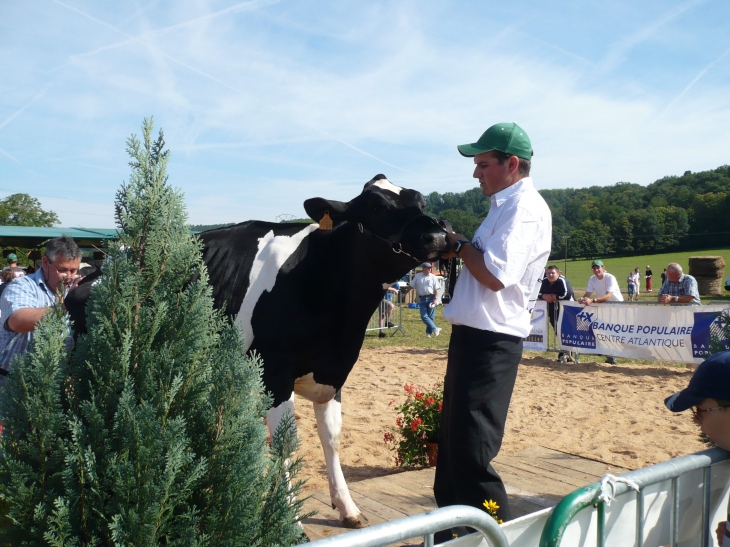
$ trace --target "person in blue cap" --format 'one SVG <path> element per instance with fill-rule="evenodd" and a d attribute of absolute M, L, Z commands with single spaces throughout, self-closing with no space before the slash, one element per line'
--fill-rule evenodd
<path fill-rule="evenodd" d="M 679 412 L 692 409 L 694 422 L 699 425 L 703 433 L 720 448 L 730 451 L 730 350 L 714 354 L 704 361 L 697 369 L 691 379 L 687 388 L 665 399 L 665 404 L 670 411 Z M 730 532 L 727 528 L 727 520 L 719 523 L 716 532 L 719 547 L 730 547 Z M 730 520 L 730 503 L 728 509 L 728 520 Z"/>

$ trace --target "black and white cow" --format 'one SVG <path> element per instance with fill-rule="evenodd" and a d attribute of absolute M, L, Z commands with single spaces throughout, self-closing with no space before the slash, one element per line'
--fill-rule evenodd
<path fill-rule="evenodd" d="M 327 214 L 334 224 L 331 230 L 320 229 L 318 224 L 286 224 L 252 221 L 200 234 L 216 307 L 222 309 L 242 327 L 246 349 L 257 352 L 263 359 L 263 383 L 275 400 L 267 415 L 268 428 L 273 432 L 288 411 L 293 415 L 295 393 L 312 402 L 325 457 L 331 498 L 345 527 L 362 527 L 361 516 L 349 493 L 341 468 L 338 453 L 342 420 L 339 392 L 358 358 L 369 319 L 378 307 L 386 287 L 422 261 L 438 259 L 449 248 L 445 232 L 432 218 L 425 215 L 425 200 L 419 192 L 394 185 L 379 174 L 366 184 L 361 194 L 347 203 L 316 198 L 305 201 L 305 210 L 312 219 L 319 221 Z"/>
<path fill-rule="evenodd" d="M 247 350 L 257 352 L 263 357 L 263 384 L 273 395 L 273 405 L 266 418 L 273 432 L 286 412 L 293 412 L 295 392 L 313 403 L 318 432 L 325 456 L 332 504 L 339 510 L 342 522 L 349 527 L 361 527 L 360 513 L 350 496 L 341 470 L 338 452 L 341 428 L 341 405 L 339 392 L 358 358 L 369 319 L 383 298 L 384 286 L 398 279 L 420 262 L 437 259 L 448 247 L 445 231 L 424 213 L 425 202 L 420 192 L 395 186 L 380 174 L 366 184 L 361 194 L 347 203 L 316 198 L 305 201 L 304 206 L 308 215 L 317 222 L 328 214 L 333 224 L 333 230 L 321 230 L 318 224 L 286 224 L 252 221 L 200 234 L 216 307 L 222 308 L 241 325 Z"/>

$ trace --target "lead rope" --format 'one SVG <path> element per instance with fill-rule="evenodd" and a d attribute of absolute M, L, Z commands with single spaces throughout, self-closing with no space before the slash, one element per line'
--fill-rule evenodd
<path fill-rule="evenodd" d="M 450 301 L 453 296 L 455 286 L 457 278 L 457 268 L 458 262 L 457 258 L 450 258 L 445 260 L 445 269 L 446 273 L 445 288 L 445 292 L 448 296 Z M 443 219 L 438 222 L 441 227 L 448 232 L 453 232 L 453 228 L 450 221 Z"/>

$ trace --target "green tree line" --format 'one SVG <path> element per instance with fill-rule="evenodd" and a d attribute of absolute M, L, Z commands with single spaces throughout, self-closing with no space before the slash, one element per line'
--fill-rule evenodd
<path fill-rule="evenodd" d="M 646 186 L 625 182 L 619 182 L 609 186 L 572 189 L 539 190 L 551 209 L 553 220 L 552 257 L 564 257 L 567 237 L 569 257 L 580 258 L 603 257 L 613 255 L 648 254 L 670 250 L 685 250 L 700 249 L 730 238 L 730 166 L 724 165 L 713 170 L 694 173 L 687 171 L 681 176 L 667 176 Z M 449 192 L 442 194 L 433 192 L 426 197 L 427 209 L 430 215 L 450 220 L 456 231 L 470 238 L 489 211 L 489 200 L 481 195 L 480 187 L 460 193 Z"/>

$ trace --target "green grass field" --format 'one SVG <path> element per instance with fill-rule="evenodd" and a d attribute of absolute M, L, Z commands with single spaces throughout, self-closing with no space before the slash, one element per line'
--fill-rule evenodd
<path fill-rule="evenodd" d="M 643 277 L 647 264 L 652 267 L 654 282 L 654 292 L 658 291 L 661 284 L 661 273 L 669 263 L 675 262 L 681 265 L 685 273 L 689 273 L 689 256 L 722 256 L 730 267 L 730 247 L 718 249 L 700 251 L 678 252 L 672 253 L 603 259 L 607 271 L 616 276 L 623 291 L 626 291 L 626 278 L 631 271 L 638 267 L 642 276 L 642 297 L 645 284 Z M 555 264 L 562 270 L 575 289 L 579 288 L 584 289 L 592 273 L 591 268 L 592 260 L 569 260 L 566 265 L 565 260 L 551 260 L 548 264 Z M 730 274 L 730 268 L 726 268 L 726 276 Z"/>

